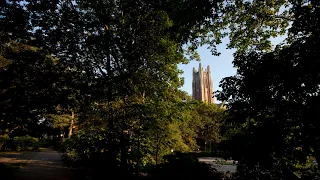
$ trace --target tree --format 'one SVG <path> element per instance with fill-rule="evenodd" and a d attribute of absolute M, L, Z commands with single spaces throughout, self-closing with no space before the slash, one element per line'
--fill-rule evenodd
<path fill-rule="evenodd" d="M 229 122 L 236 126 L 240 133 L 235 134 L 230 140 L 234 143 L 239 142 L 235 145 L 241 153 L 234 154 L 236 158 L 240 160 L 240 164 L 238 168 L 238 175 L 239 179 L 290 179 L 299 177 L 304 179 L 308 178 L 313 179 L 318 178 L 317 173 L 319 169 L 310 159 L 315 159 L 319 162 L 318 154 L 319 146 L 319 134 L 315 130 L 318 126 L 318 121 L 313 117 L 316 117 L 316 110 L 319 106 L 318 102 L 319 80 L 319 54 L 317 48 L 319 42 L 319 1 L 291 1 L 292 5 L 289 12 L 292 12 L 294 20 L 290 29 L 289 40 L 287 45 L 279 46 L 273 51 L 268 53 L 256 51 L 236 55 L 234 63 L 238 68 L 237 75 L 230 77 L 224 79 L 221 84 L 223 91 L 217 96 L 221 99 L 228 99 L 228 114 L 230 117 Z M 314 172 L 310 177 L 309 171 Z"/>
<path fill-rule="evenodd" d="M 5 2 L 5 7 L 1 9 L 1 22 L 11 25 L 1 27 L 1 33 L 5 40 L 0 42 L 5 46 L 10 42 L 22 43 L 28 47 L 28 55 L 21 55 L 22 50 L 17 51 L 17 55 L 12 64 L 8 57 L 1 52 L 1 66 L 6 68 L 2 72 L 15 75 L 8 81 L 24 80 L 20 90 L 28 90 L 31 84 L 36 88 L 28 91 L 28 98 L 19 108 L 27 113 L 20 117 L 12 113 L 13 122 L 32 113 L 42 116 L 46 114 L 71 115 L 70 131 L 75 117 L 86 117 L 85 112 L 96 113 L 92 118 L 103 127 L 101 131 L 107 144 L 104 159 L 111 164 L 110 171 L 116 173 L 118 169 L 126 169 L 130 165 L 126 159 L 130 154 L 128 149 L 133 149 L 137 175 L 139 173 L 144 153 L 144 145 L 153 142 L 159 147 L 159 141 L 166 142 L 182 151 L 197 148 L 194 138 L 199 135 L 191 130 L 197 127 L 189 123 L 193 113 L 199 120 L 199 126 L 208 132 L 202 138 L 210 141 L 218 139 L 218 126 L 214 118 L 206 118 L 213 115 L 209 106 L 207 111 L 198 110 L 187 116 L 182 113 L 188 111 L 189 106 L 183 106 L 180 97 L 186 96 L 177 89 L 184 83 L 179 77 L 180 71 L 177 64 L 190 62 L 184 55 L 189 55 L 190 59 L 200 59 L 195 50 L 198 46 L 209 43 L 214 55 L 218 54 L 215 47 L 227 33 L 222 31 L 229 27 L 231 38 L 230 48 L 238 48 L 238 54 L 245 54 L 248 46 L 260 51 L 270 50 L 268 39 L 278 33 L 282 33 L 288 25 L 286 10 L 281 18 L 275 16 L 288 1 L 243 1 L 239 0 L 225 1 L 205 1 L 183 0 L 177 1 L 157 0 L 91 0 L 75 1 L 69 0 L 39 1 L 27 0 L 21 1 L 13 0 Z M 30 70 L 27 74 L 28 79 L 23 79 L 19 75 L 27 72 L 15 63 L 20 57 L 25 62 L 30 59 L 37 64 L 27 64 Z M 14 94 L 3 96 L 3 107 L 10 105 L 7 100 L 14 99 Z M 44 87 L 36 80 L 32 79 L 33 75 L 45 79 Z M 148 139 L 145 135 L 156 129 L 156 137 Z M 10 109 L 4 109 L 6 116 L 18 108 L 14 107 Z M 247 20 L 246 29 L 237 28 Z M 18 91 L 17 86 L 12 85 L 12 92 Z M 46 58 L 50 60 L 49 66 L 44 65 Z M 61 107 L 61 112 L 56 111 L 56 107 Z M 36 103 L 46 98 L 46 102 Z M 2 117 L 3 123 L 8 117 Z M 159 148 L 155 149 L 157 157 Z M 24 15 L 19 20 L 18 15 Z M 14 71 L 17 66 L 20 71 Z M 210 134 L 211 129 L 215 132 Z M 86 144 L 93 146 L 97 144 Z"/>
<path fill-rule="evenodd" d="M 52 62 L 49 56 L 47 57 L 46 53 L 39 49 L 22 43 L 12 42 L 3 44 L 3 58 L 12 62 L 0 71 L 1 77 L 1 95 L 0 97 L 2 114 L 0 118 L 3 130 L 7 129 L 10 131 L 18 127 L 23 128 L 24 125 L 31 121 L 30 123 L 37 123 L 32 121 L 39 119 L 38 115 L 47 106 L 49 102 L 45 102 L 49 98 L 46 96 L 47 90 L 42 87 L 50 86 L 50 76 L 53 75 L 50 71 L 52 67 Z"/>
<path fill-rule="evenodd" d="M 153 102 L 170 100 L 175 98 L 171 93 L 175 94 L 182 83 L 178 76 L 180 72 L 177 68 L 177 64 L 189 62 L 184 56 L 183 45 L 191 41 L 194 48 L 197 44 L 197 40 L 203 32 L 201 25 L 213 16 L 213 12 L 217 2 L 205 1 L 198 3 L 192 0 L 188 1 L 133 1 L 129 0 L 119 1 L 105 1 L 27 1 L 26 6 L 30 12 L 32 25 L 35 30 L 34 35 L 36 37 L 35 44 L 46 49 L 64 65 L 79 73 L 84 72 L 85 82 L 91 85 L 90 99 L 94 102 L 107 102 L 109 113 L 104 117 L 107 121 L 109 147 L 108 151 L 111 164 L 117 165 L 116 156 L 122 151 L 121 157 L 127 156 L 124 152 L 128 151 L 128 146 L 121 146 L 128 141 L 128 137 L 122 130 L 129 128 L 135 123 L 134 137 L 137 142 L 137 149 L 140 149 L 143 129 L 149 113 L 145 108 L 148 102 Z M 112 107 L 115 102 L 121 102 L 126 111 L 119 111 Z M 196 57 L 195 49 L 189 48 L 189 53 Z M 137 154 L 137 170 L 142 156 Z M 89 97 L 79 97 L 75 100 L 86 99 Z M 136 110 L 131 109 L 132 105 L 137 106 Z M 135 119 L 127 117 L 132 113 Z"/>

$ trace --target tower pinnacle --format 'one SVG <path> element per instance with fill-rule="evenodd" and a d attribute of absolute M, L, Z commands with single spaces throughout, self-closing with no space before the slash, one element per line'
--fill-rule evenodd
<path fill-rule="evenodd" d="M 195 71 L 195 68 L 193 68 L 193 73 L 192 92 L 192 97 L 193 99 L 203 101 L 203 102 L 214 103 L 213 94 L 213 86 L 211 76 L 210 66 L 208 65 L 206 69 L 204 71 L 200 62 L 198 71 Z"/>

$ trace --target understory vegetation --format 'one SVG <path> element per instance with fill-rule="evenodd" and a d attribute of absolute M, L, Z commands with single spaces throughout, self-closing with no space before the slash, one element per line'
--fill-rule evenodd
<path fill-rule="evenodd" d="M 172 104 L 170 109 L 162 109 L 167 116 L 159 114 L 160 110 L 152 112 L 151 107 L 159 109 L 159 104 L 155 105 L 150 103 L 145 108 L 149 108 L 150 114 L 145 114 L 144 124 L 140 124 L 140 127 L 135 127 L 135 125 L 126 125 L 132 127 L 124 133 L 125 137 L 121 137 L 119 132 L 119 140 L 115 145 L 117 154 L 117 158 L 115 162 L 121 166 L 121 161 L 127 161 L 127 165 L 123 172 L 128 172 L 135 173 L 137 164 L 143 169 L 149 169 L 155 166 L 169 162 L 166 155 L 172 155 L 179 151 L 185 153 L 205 149 L 205 143 L 209 143 L 212 148 L 219 143 L 221 135 L 219 131 L 223 123 L 224 111 L 214 104 L 213 105 L 194 101 L 189 102 L 181 102 L 177 103 L 175 108 Z M 79 130 L 74 133 L 70 139 L 66 139 L 62 145 L 62 150 L 66 152 L 64 159 L 69 166 L 86 167 L 94 169 L 100 168 L 103 166 L 108 166 L 108 146 L 107 131 L 108 125 L 102 120 L 104 119 L 95 115 L 94 119 L 89 117 L 85 117 L 82 123 L 79 123 Z M 124 120 L 124 116 L 120 113 L 124 108 L 120 106 L 119 109 L 114 108 L 112 114 L 114 118 Z M 126 115 L 129 119 L 125 121 L 127 123 L 134 119 L 134 111 L 140 111 L 136 106 L 131 114 Z M 123 126 L 122 121 L 118 121 L 115 125 L 119 127 Z M 101 109 L 95 108 L 95 111 L 106 111 L 105 109 Z M 136 132 L 140 129 L 141 134 L 137 137 Z M 115 114 L 119 114 L 123 118 L 117 118 Z M 127 156 L 120 159 L 123 154 Z M 107 113 L 96 113 L 105 115 Z M 142 158 L 137 159 L 137 155 Z M 196 158 L 192 161 L 196 163 Z M 127 112 L 129 108 L 125 108 Z M 136 123 L 134 120 L 132 123 Z"/>
<path fill-rule="evenodd" d="M 160 177 L 211 177 L 215 179 L 233 178 L 238 180 L 283 179 L 319 179 L 320 145 L 320 124 L 318 118 L 320 83 L 320 18 L 320 0 L 116 0 L 7 0 L 0 3 L 0 149 L 15 150 L 36 150 L 40 146 L 53 146 L 63 152 L 66 165 L 77 168 L 79 177 L 96 179 L 99 175 L 155 178 Z M 193 100 L 181 88 L 185 82 L 178 65 L 201 60 L 198 48 L 205 45 L 215 57 L 220 54 L 219 44 L 227 41 L 226 48 L 234 49 L 233 64 L 237 71 L 236 75 L 224 78 L 220 83 L 220 90 L 212 94 L 222 105 L 210 104 Z M 236 173 L 230 176 L 216 171 L 209 166 L 198 162 L 197 158 L 202 153 L 239 161 Z"/>
<path fill-rule="evenodd" d="M 7 136 L 3 136 L 1 145 L 0 150 L 7 151 L 34 151 L 38 150 L 40 146 L 39 141 L 38 139 L 30 136 L 18 136 L 11 138 Z"/>

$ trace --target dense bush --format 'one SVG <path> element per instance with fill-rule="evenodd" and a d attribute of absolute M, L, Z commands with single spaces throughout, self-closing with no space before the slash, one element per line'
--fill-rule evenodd
<path fill-rule="evenodd" d="M 4 143 L 10 139 L 8 135 L 0 135 L 0 150 L 1 150 Z"/>
<path fill-rule="evenodd" d="M 59 149 L 59 150 L 65 153 L 69 151 L 73 148 L 74 148 L 74 145 L 70 139 L 64 139 L 60 142 Z"/>
<path fill-rule="evenodd" d="M 177 177 L 182 179 L 186 178 L 186 179 L 190 178 L 192 179 L 205 178 L 210 178 L 214 180 L 223 180 L 232 179 L 231 175 L 229 176 L 223 173 L 221 173 L 217 171 L 209 165 L 204 163 L 199 162 L 196 157 L 193 156 L 188 153 L 176 153 L 176 154 L 165 156 L 167 163 L 162 164 L 157 167 L 150 169 L 148 172 L 150 178 L 167 177 Z"/>
<path fill-rule="evenodd" d="M 56 150 L 60 150 L 61 142 L 62 141 L 58 138 L 55 138 L 51 139 L 41 138 L 43 139 L 39 139 L 39 146 L 45 148 L 52 147 L 56 149 Z"/>
<path fill-rule="evenodd" d="M 64 155 L 64 159 L 70 163 L 72 163 L 85 164 L 89 166 L 90 163 L 95 163 L 98 161 L 103 161 L 105 155 L 106 149 L 106 141 L 107 143 L 106 136 L 107 138 L 106 132 L 102 130 L 92 129 L 88 129 L 85 131 L 80 131 L 74 134 L 71 139 L 66 139 L 61 143 L 60 150 L 65 153 Z"/>
<path fill-rule="evenodd" d="M 52 143 L 50 139 L 39 139 L 39 146 L 42 147 L 46 148 L 50 146 L 51 146 Z"/>
<path fill-rule="evenodd" d="M 39 143 L 38 139 L 30 136 L 21 136 L 19 137 L 14 137 L 13 139 L 15 147 L 17 151 L 24 150 L 38 150 L 39 148 Z"/>
<path fill-rule="evenodd" d="M 38 139 L 30 136 L 19 136 L 12 138 L 8 138 L 4 143 L 1 149 L 4 150 L 10 150 L 23 151 L 38 150 L 39 148 L 39 143 Z"/>

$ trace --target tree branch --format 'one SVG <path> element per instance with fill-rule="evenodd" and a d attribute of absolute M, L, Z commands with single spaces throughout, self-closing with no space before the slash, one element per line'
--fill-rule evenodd
<path fill-rule="evenodd" d="M 275 15 L 275 18 L 280 19 L 284 19 L 289 21 L 293 21 L 296 20 L 288 17 L 283 16 Z"/>

